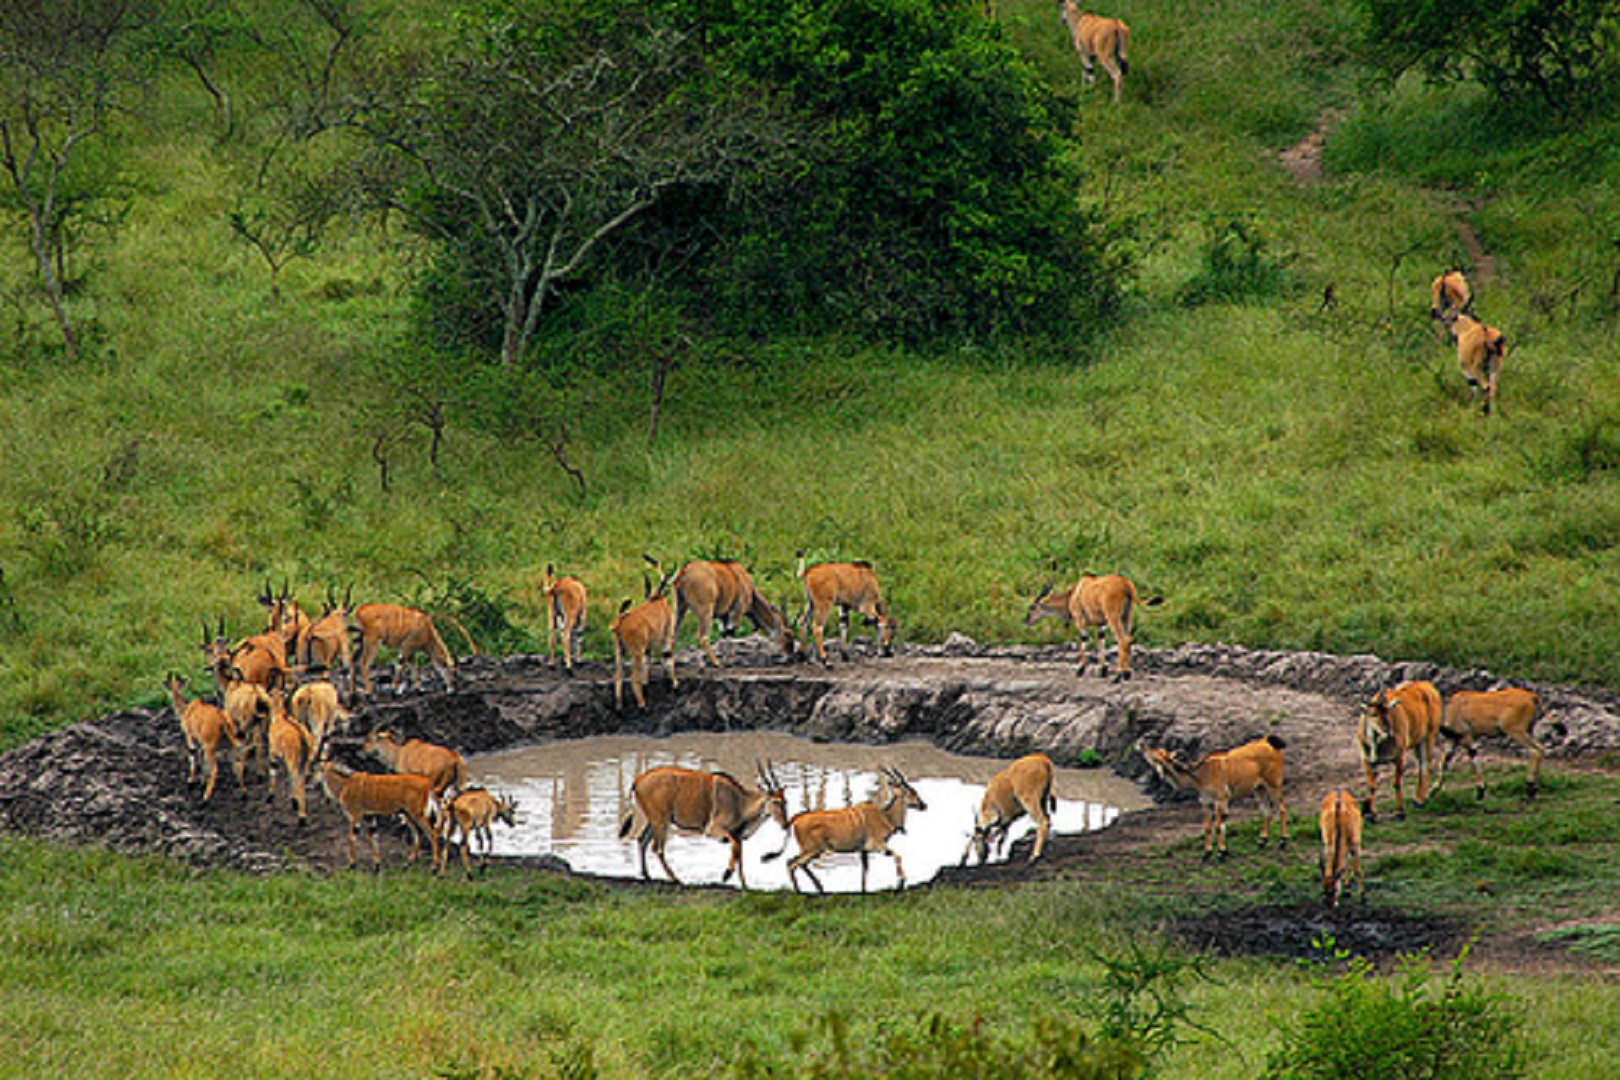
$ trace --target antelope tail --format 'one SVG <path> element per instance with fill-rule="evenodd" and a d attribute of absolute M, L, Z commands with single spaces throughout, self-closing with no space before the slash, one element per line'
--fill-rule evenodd
<path fill-rule="evenodd" d="M 1121 23 L 1116 42 L 1116 56 L 1122 76 L 1129 74 L 1128 49 L 1129 45 L 1130 29 Z"/>
<path fill-rule="evenodd" d="M 631 830 L 635 815 L 634 810 L 626 813 L 621 821 L 618 833 L 619 839 L 625 839 L 629 834 Z"/>

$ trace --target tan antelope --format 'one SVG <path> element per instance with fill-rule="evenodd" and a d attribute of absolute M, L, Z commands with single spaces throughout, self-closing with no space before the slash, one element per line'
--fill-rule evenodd
<path fill-rule="evenodd" d="M 1431 283 L 1431 318 L 1440 322 L 1452 313 L 1473 314 L 1473 296 L 1470 284 L 1461 270 L 1454 269 L 1437 276 Z"/>
<path fill-rule="evenodd" d="M 1362 834 L 1362 814 L 1351 794 L 1343 790 L 1334 790 L 1324 797 L 1319 813 L 1319 824 L 1323 846 L 1321 862 L 1324 901 L 1330 908 L 1338 905 L 1347 877 L 1353 875 L 1359 898 L 1365 898 L 1361 864 Z"/>
<path fill-rule="evenodd" d="M 378 774 L 356 772 L 330 760 L 321 762 L 322 786 L 343 812 L 348 822 L 348 867 L 352 869 L 356 862 L 355 835 L 361 824 L 366 822 L 374 855 L 374 868 L 380 872 L 381 858 L 373 819 L 403 816 L 413 834 L 407 865 L 413 864 L 419 855 L 420 839 L 424 834 L 429 840 L 433 865 L 439 865 L 438 833 L 430 827 L 429 811 L 433 799 L 430 780 L 412 773 Z"/>
<path fill-rule="evenodd" d="M 1449 337 L 1456 343 L 1459 365 L 1475 399 L 1480 401 L 1483 415 L 1490 415 L 1497 399 L 1499 377 L 1504 360 L 1507 344 L 1505 336 L 1496 328 L 1489 326 L 1469 315 L 1453 311 L 1442 318 Z"/>
<path fill-rule="evenodd" d="M 281 636 L 283 655 L 295 655 L 296 643 L 310 624 L 308 616 L 290 594 L 289 585 L 285 580 L 279 596 L 273 595 L 270 583 L 266 581 L 264 591 L 257 598 L 260 605 L 266 609 L 267 615 L 266 633 L 277 633 Z"/>
<path fill-rule="evenodd" d="M 188 783 L 196 783 L 200 763 L 207 767 L 202 801 L 209 801 L 216 785 L 219 753 L 222 745 L 228 744 L 232 751 L 234 768 L 240 788 L 245 789 L 244 774 L 244 757 L 235 726 L 222 708 L 198 699 L 187 701 L 184 696 L 186 681 L 180 674 L 170 672 L 163 685 L 169 695 L 173 710 L 180 723 L 188 755 Z"/>
<path fill-rule="evenodd" d="M 618 614 L 609 627 L 614 644 L 614 691 L 616 707 L 622 709 L 624 668 L 628 664 L 631 687 L 639 708 L 646 708 L 645 688 L 648 682 L 649 655 L 656 646 L 665 659 L 671 686 L 678 687 L 675 654 L 676 615 L 668 596 L 670 579 L 663 575 L 655 589 L 644 579 L 644 602 L 635 606 L 628 597 L 621 603 Z M 656 567 L 656 560 L 647 559 Z"/>
<path fill-rule="evenodd" d="M 270 711 L 270 702 L 265 686 L 245 679 L 239 669 L 231 665 L 227 656 L 218 656 L 211 665 L 217 685 L 221 687 L 222 708 L 235 728 L 244 762 L 248 756 L 256 756 L 269 768 L 268 732 Z"/>
<path fill-rule="evenodd" d="M 1036 825 L 1035 842 L 1028 861 L 1032 863 L 1042 855 L 1050 831 L 1050 816 L 1057 806 L 1053 790 L 1055 771 L 1051 759 L 1043 753 L 1033 753 L 1018 759 L 994 775 L 986 787 L 969 843 L 963 854 L 961 865 L 966 865 L 970 855 L 976 852 L 981 865 L 993 854 L 998 857 L 1012 825 L 1025 814 L 1029 815 Z"/>
<path fill-rule="evenodd" d="M 1129 72 L 1128 54 L 1130 37 L 1129 27 L 1121 20 L 1081 11 L 1072 0 L 1060 0 L 1060 14 L 1070 31 L 1074 45 L 1082 60 L 1084 85 L 1095 83 L 1095 65 L 1100 62 L 1113 82 L 1113 100 L 1116 105 L 1120 102 L 1123 79 Z"/>
<path fill-rule="evenodd" d="M 346 727 L 353 715 L 342 706 L 338 689 L 331 681 L 317 680 L 300 685 L 289 700 L 293 717 L 308 728 L 316 740 L 317 757 L 324 748 L 329 737 L 340 727 Z"/>
<path fill-rule="evenodd" d="M 208 667 L 214 675 L 221 694 L 225 693 L 227 682 L 233 679 L 264 687 L 273 679 L 290 677 L 284 638 L 278 631 L 268 631 L 245 638 L 233 645 L 226 636 L 224 616 L 220 616 L 218 633 L 210 637 L 205 621 L 203 649 Z"/>
<path fill-rule="evenodd" d="M 350 599 L 351 589 L 346 591 L 344 600 L 340 603 L 329 585 L 326 606 L 320 618 L 308 623 L 301 631 L 297 640 L 295 654 L 298 664 L 307 671 L 320 671 L 335 674 L 341 672 L 347 683 L 347 693 L 352 695 L 355 689 L 349 621 L 351 612 Z"/>
<path fill-rule="evenodd" d="M 289 713 L 284 685 L 277 679 L 265 692 L 269 702 L 269 723 L 267 735 L 269 757 L 267 802 L 274 802 L 276 787 L 276 763 L 280 762 L 287 777 L 290 792 L 300 825 L 307 823 L 306 782 L 315 758 L 316 741 L 310 730 Z"/>
<path fill-rule="evenodd" d="M 618 836 L 628 838 L 639 815 L 642 827 L 636 832 L 642 876 L 650 880 L 646 854 L 650 845 L 671 881 L 680 884 L 665 858 L 665 848 L 671 827 L 725 840 L 732 852 L 721 882 L 727 881 L 735 869 L 743 890 L 747 889 L 742 860 L 742 843 L 753 834 L 767 815 L 786 829 L 788 821 L 784 791 L 771 770 L 763 766 L 758 771 L 759 788 L 749 787 L 725 772 L 706 772 L 671 766 L 654 768 L 637 776 L 632 785 L 634 808 L 622 820 Z"/>
<path fill-rule="evenodd" d="M 882 655 L 892 655 L 892 642 L 897 628 L 884 599 L 872 564 L 865 561 L 814 564 L 800 571 L 807 602 L 803 617 L 801 637 L 812 642 L 814 657 L 824 665 L 830 664 L 824 641 L 824 626 L 834 607 L 840 612 L 840 647 L 844 660 L 849 658 L 849 624 L 852 611 L 877 624 L 877 642 Z M 804 554 L 801 550 L 799 556 L 802 564 Z"/>
<path fill-rule="evenodd" d="M 925 811 L 927 807 L 921 797 L 898 770 L 886 767 L 882 773 L 883 786 L 877 800 L 866 800 L 844 809 L 805 811 L 793 816 L 787 826 L 792 838 L 798 844 L 799 853 L 788 862 L 789 879 L 796 892 L 800 890 L 796 874 L 801 869 L 820 894 L 826 892 L 809 865 L 827 853 L 859 853 L 861 867 L 861 893 L 866 893 L 869 859 L 872 854 L 882 854 L 893 858 L 898 880 L 896 891 L 904 890 L 905 878 L 901 857 L 887 845 L 893 834 L 904 831 L 907 810 Z M 786 837 L 782 849 L 764 856 L 765 861 L 774 860 L 786 851 Z"/>
<path fill-rule="evenodd" d="M 411 662 L 418 654 L 426 655 L 444 682 L 447 690 L 454 690 L 456 678 L 456 662 L 447 649 L 430 615 L 420 609 L 388 603 L 366 603 L 355 609 L 353 615 L 360 633 L 361 649 L 357 665 L 361 692 L 369 697 L 372 693 L 371 666 L 382 646 L 398 649 L 396 692 L 403 692 L 407 683 L 417 683 Z"/>
<path fill-rule="evenodd" d="M 1466 750 L 1473 768 L 1477 798 L 1483 799 L 1485 791 L 1484 777 L 1478 762 L 1476 739 L 1502 735 L 1530 752 L 1525 798 L 1533 798 L 1538 792 L 1539 770 L 1546 748 L 1534 737 L 1534 727 L 1544 714 L 1540 697 L 1529 689 L 1507 688 L 1491 691 L 1456 691 L 1446 700 L 1440 724 L 1440 733 L 1452 743 L 1443 761 L 1436 790 L 1443 784 L 1451 760 L 1459 750 Z"/>
<path fill-rule="evenodd" d="M 1368 820 L 1376 821 L 1377 768 L 1383 764 L 1393 764 L 1397 819 L 1405 819 L 1404 781 L 1406 756 L 1410 753 L 1415 760 L 1417 768 L 1416 804 L 1422 806 L 1427 800 L 1436 740 L 1439 733 L 1441 714 L 1441 695 L 1430 681 L 1413 681 L 1377 692 L 1361 709 L 1356 739 L 1368 788 L 1365 809 Z"/>
<path fill-rule="evenodd" d="M 1211 856 L 1212 841 L 1218 858 L 1226 858 L 1226 818 L 1230 801 L 1259 791 L 1265 808 L 1262 847 L 1270 841 L 1272 816 L 1281 818 L 1281 846 L 1287 843 L 1287 816 L 1283 787 L 1284 760 L 1282 751 L 1286 744 L 1274 734 L 1229 750 L 1208 754 L 1192 765 L 1184 764 L 1168 749 L 1140 747 L 1143 756 L 1158 775 L 1173 787 L 1196 793 L 1205 810 L 1203 835 L 1205 860 Z"/>
<path fill-rule="evenodd" d="M 465 759 L 454 750 L 415 738 L 404 739 L 388 729 L 378 729 L 368 735 L 363 744 L 363 752 L 374 756 L 395 773 L 409 773 L 424 776 L 430 780 L 433 794 L 438 798 L 451 786 L 459 789 L 465 786 L 467 768 Z"/>
<path fill-rule="evenodd" d="M 717 618 L 720 622 L 724 633 L 731 634 L 746 616 L 758 631 L 773 635 L 786 655 L 793 655 L 795 648 L 794 636 L 782 612 L 761 594 L 749 572 L 740 562 L 733 560 L 709 561 L 696 560 L 687 563 L 677 573 L 672 583 L 676 599 L 676 632 L 689 610 L 695 614 L 699 644 L 711 665 L 718 667 L 722 665 L 709 642 L 710 628 Z"/>
<path fill-rule="evenodd" d="M 555 577 L 554 566 L 548 563 L 542 585 L 542 590 L 547 611 L 547 631 L 548 661 L 553 661 L 557 636 L 561 636 L 563 658 L 566 669 L 570 671 L 579 655 L 579 645 L 587 623 L 587 589 L 578 578 L 571 576 Z"/>
<path fill-rule="evenodd" d="M 1095 575 L 1087 573 L 1071 588 L 1056 593 L 1048 584 L 1032 602 L 1026 615 L 1025 626 L 1032 626 L 1043 618 L 1058 618 L 1075 626 L 1079 633 L 1079 661 L 1077 673 L 1083 677 L 1086 671 L 1091 631 L 1096 627 L 1098 665 L 1104 675 L 1108 674 L 1106 655 L 1108 631 L 1113 633 L 1118 651 L 1118 668 L 1115 679 L 1128 679 L 1132 676 L 1131 649 L 1134 639 L 1134 618 L 1136 606 L 1154 607 L 1164 602 L 1160 595 L 1139 601 L 1136 588 L 1129 578 L 1119 574 Z"/>
<path fill-rule="evenodd" d="M 498 821 L 515 828 L 516 803 L 509 798 L 496 795 L 485 789 L 473 787 L 461 791 L 445 804 L 441 814 L 442 832 L 438 865 L 441 872 L 448 858 L 450 847 L 457 833 L 461 835 L 461 857 L 467 878 L 471 880 L 474 876 L 468 851 L 477 839 L 483 840 L 483 852 L 480 862 L 480 873 L 484 872 L 493 846 L 492 825 Z"/>

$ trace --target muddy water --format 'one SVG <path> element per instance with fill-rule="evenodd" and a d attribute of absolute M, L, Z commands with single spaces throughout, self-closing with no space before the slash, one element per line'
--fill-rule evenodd
<path fill-rule="evenodd" d="M 930 880 L 941 866 L 957 864 L 963 854 L 986 782 L 1007 762 L 950 754 L 922 741 L 879 746 L 812 742 L 782 733 L 692 734 L 656 739 L 639 736 L 614 736 L 561 741 L 473 757 L 469 762 L 472 781 L 515 795 L 519 806 L 517 828 L 496 825 L 494 850 L 501 855 L 558 855 L 578 871 L 623 878 L 640 874 L 636 843 L 618 838 L 619 821 L 630 809 L 629 785 L 638 773 L 662 765 L 725 770 L 752 782 L 757 761 L 769 761 L 786 787 L 790 814 L 808 808 L 843 807 L 873 794 L 881 767 L 895 767 L 906 775 L 927 805 L 927 811 L 910 811 L 905 830 L 889 844 L 903 859 L 907 885 Z M 1149 804 L 1133 783 L 1104 770 L 1058 770 L 1055 787 L 1058 804 L 1053 823 L 1054 833 L 1082 832 L 1107 826 L 1120 811 Z M 684 883 L 718 883 L 725 868 L 729 849 L 724 842 L 692 834 L 673 833 L 665 851 L 671 866 Z M 767 863 L 761 857 L 784 846 L 785 832 L 768 819 L 745 845 L 745 872 L 751 889 L 787 889 L 786 857 Z M 815 872 L 829 891 L 859 891 L 861 862 L 856 855 L 829 855 L 815 864 Z M 891 889 L 898 883 L 893 860 L 880 855 L 870 859 L 868 889 Z M 1013 828 L 1013 840 L 1031 831 L 1027 819 Z M 648 854 L 653 877 L 663 877 L 656 856 Z"/>

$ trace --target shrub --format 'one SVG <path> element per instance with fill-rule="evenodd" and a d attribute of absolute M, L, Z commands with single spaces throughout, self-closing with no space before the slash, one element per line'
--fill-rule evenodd
<path fill-rule="evenodd" d="M 1425 954 L 1403 957 L 1395 978 L 1376 978 L 1371 963 L 1363 958 L 1350 959 L 1343 973 L 1323 986 L 1328 1000 L 1305 1012 L 1296 1024 L 1284 1025 L 1283 1046 L 1268 1055 L 1265 1080 L 1506 1080 L 1527 1075 L 1521 1024 L 1505 996 L 1464 980 L 1462 969 L 1466 948 L 1437 992 L 1431 986 L 1431 966 Z"/>

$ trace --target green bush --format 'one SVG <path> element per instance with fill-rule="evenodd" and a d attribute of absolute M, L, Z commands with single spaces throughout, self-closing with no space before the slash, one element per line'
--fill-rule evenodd
<path fill-rule="evenodd" d="M 1352 958 L 1343 972 L 1323 987 L 1327 999 L 1283 1028 L 1283 1045 L 1267 1057 L 1265 1080 L 1506 1080 L 1526 1075 L 1526 1055 L 1521 1024 L 1506 997 L 1464 980 L 1462 970 L 1466 948 L 1437 992 L 1431 984 L 1431 965 L 1426 955 L 1404 957 L 1395 977 L 1377 978 L 1369 960 Z"/>

